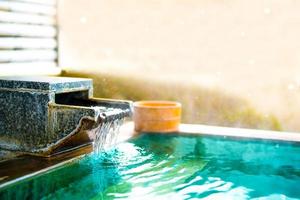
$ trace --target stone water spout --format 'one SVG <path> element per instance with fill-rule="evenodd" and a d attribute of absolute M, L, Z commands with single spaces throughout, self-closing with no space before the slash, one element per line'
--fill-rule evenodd
<path fill-rule="evenodd" d="M 93 98 L 93 88 L 91 79 L 56 77 L 0 77 L 0 149 L 5 150 L 21 152 L 45 156 L 56 152 L 60 149 L 65 149 L 74 147 L 89 143 L 96 138 L 96 129 L 103 123 L 108 121 L 121 120 L 131 115 L 131 102 L 127 101 Z"/>

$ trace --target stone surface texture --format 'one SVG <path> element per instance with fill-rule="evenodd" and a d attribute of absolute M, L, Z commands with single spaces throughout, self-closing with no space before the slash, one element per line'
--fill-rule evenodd
<path fill-rule="evenodd" d="M 81 131 L 82 120 L 88 120 L 90 125 L 88 128 L 93 128 L 98 123 L 100 113 L 105 111 L 104 107 L 86 106 L 66 105 L 55 103 L 57 94 L 74 92 L 80 98 L 87 98 L 87 100 L 92 97 L 93 88 L 91 79 L 52 77 L 0 77 L 0 149 L 13 151 L 43 154 L 48 154 L 61 143 L 61 141 Z M 64 99 L 64 96 L 59 97 Z"/>

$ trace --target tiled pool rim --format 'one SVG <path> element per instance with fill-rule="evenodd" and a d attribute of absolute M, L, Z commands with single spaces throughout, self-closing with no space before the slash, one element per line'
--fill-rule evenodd
<path fill-rule="evenodd" d="M 219 136 L 239 138 L 250 139 L 254 139 L 273 140 L 289 142 L 296 142 L 296 143 L 300 142 L 300 133 L 292 132 L 285 132 L 264 130 L 252 129 L 238 128 L 234 128 L 214 126 L 205 125 L 187 124 L 181 124 L 179 130 L 179 134 L 202 135 L 206 135 Z M 90 153 L 87 151 L 81 155 L 77 155 L 74 157 L 44 168 L 38 170 L 21 176 L 11 180 L 9 180 L 0 184 L 0 189 L 1 189 L 24 179 L 32 177 L 64 165 L 74 161 L 81 158 L 86 153 Z M 133 131 L 135 125 L 131 122 L 127 122 L 122 126 L 118 140 L 118 143 L 123 142 L 139 134 Z M 169 134 L 168 132 L 163 134 Z M 1 174 L 0 178 L 3 176 Z M 1 162 L 0 167 L 1 169 Z"/>

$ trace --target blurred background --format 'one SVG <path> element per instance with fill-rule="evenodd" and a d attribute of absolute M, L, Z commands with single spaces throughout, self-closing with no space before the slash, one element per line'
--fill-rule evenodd
<path fill-rule="evenodd" d="M 59 43 L 53 49 L 59 52 L 54 59 L 61 71 L 49 73 L 69 76 L 90 77 L 94 79 L 95 96 L 102 97 L 135 100 L 160 99 L 180 101 L 183 105 L 183 122 L 190 123 L 290 131 L 300 131 L 300 75 L 300 25 L 300 0 L 253 0 L 233 1 L 211 0 L 66 0 L 50 1 L 22 0 L 24 4 L 32 3 L 37 4 L 44 2 L 45 6 L 57 9 L 51 16 L 58 20 L 52 24 L 59 32 L 53 36 Z"/>

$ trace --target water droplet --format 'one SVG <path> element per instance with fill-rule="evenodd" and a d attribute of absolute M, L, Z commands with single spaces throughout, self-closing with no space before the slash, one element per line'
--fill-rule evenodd
<path fill-rule="evenodd" d="M 269 118 L 270 117 L 269 114 L 265 114 L 264 116 L 265 118 Z"/>
<path fill-rule="evenodd" d="M 243 31 L 240 33 L 241 37 L 245 37 L 246 35 L 247 34 Z"/>
<path fill-rule="evenodd" d="M 293 91 L 291 90 L 295 90 L 295 85 L 291 83 L 289 85 L 288 83 L 288 88 L 287 86 L 288 90 Z"/>
<path fill-rule="evenodd" d="M 269 8 L 264 8 L 264 14 L 268 15 L 271 14 L 271 9 Z"/>
<path fill-rule="evenodd" d="M 84 16 L 80 17 L 80 21 L 79 19 L 80 23 L 85 24 L 87 23 L 87 18 Z"/>
<path fill-rule="evenodd" d="M 253 59 L 251 59 L 247 62 L 251 65 L 253 65 L 257 62 Z"/>

